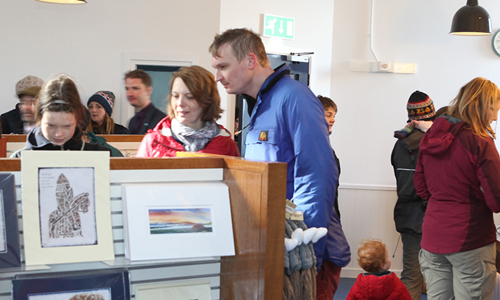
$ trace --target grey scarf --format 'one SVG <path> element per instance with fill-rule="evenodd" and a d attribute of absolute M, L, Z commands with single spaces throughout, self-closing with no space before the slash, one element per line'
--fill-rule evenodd
<path fill-rule="evenodd" d="M 215 137 L 219 134 L 221 130 L 220 126 L 213 122 L 206 122 L 203 128 L 198 130 L 189 127 L 182 124 L 174 118 L 171 123 L 171 129 L 173 136 L 183 144 L 184 149 L 188 152 L 196 152 L 204 149 L 206 145 L 211 139 Z"/>

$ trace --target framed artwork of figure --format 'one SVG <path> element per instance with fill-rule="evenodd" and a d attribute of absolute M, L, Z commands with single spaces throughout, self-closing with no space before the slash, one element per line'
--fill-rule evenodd
<path fill-rule="evenodd" d="M 49 264 L 109 260 L 114 259 L 114 255 L 111 222 L 109 190 L 109 153 L 97 151 L 25 151 L 22 156 L 21 165 L 23 185 L 22 187 L 24 238 L 26 265 Z"/>

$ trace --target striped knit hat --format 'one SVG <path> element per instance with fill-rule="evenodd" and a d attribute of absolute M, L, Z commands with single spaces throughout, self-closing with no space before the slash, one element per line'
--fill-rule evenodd
<path fill-rule="evenodd" d="M 113 115 L 112 114 L 113 107 L 114 105 L 115 97 L 114 93 L 113 93 L 109 91 L 98 91 L 90 97 L 87 103 L 87 107 L 89 106 L 90 102 L 96 102 L 100 104 L 105 109 L 109 116 Z"/>
<path fill-rule="evenodd" d="M 413 93 L 411 95 L 408 101 L 407 107 L 409 120 L 420 120 L 430 118 L 436 114 L 433 102 L 431 98 L 426 94 L 417 90 Z"/>

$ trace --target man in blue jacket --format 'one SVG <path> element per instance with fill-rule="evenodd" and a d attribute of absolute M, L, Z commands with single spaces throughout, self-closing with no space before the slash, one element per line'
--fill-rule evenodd
<path fill-rule="evenodd" d="M 339 224 L 338 217 L 333 209 L 338 178 L 338 171 L 329 142 L 328 128 L 321 103 L 306 85 L 289 77 L 290 69 L 284 64 L 275 70 L 271 67 L 261 38 L 252 31 L 245 29 L 232 29 L 216 36 L 209 50 L 212 55 L 212 65 L 216 70 L 216 81 L 221 83 L 229 94 L 245 94 L 247 99 L 255 101 L 249 124 L 244 124 L 249 130 L 246 137 L 246 147 L 245 158 L 250 159 L 283 162 L 287 163 L 287 198 L 293 200 L 299 210 L 304 211 L 304 221 L 308 227 L 325 227 L 329 230 L 326 238 L 320 239 L 314 246 L 319 272 L 328 267 L 329 261 L 342 267 L 350 262 L 350 252 L 344 235 L 337 230 Z M 318 297 L 323 287 L 318 286 Z M 333 286 L 326 289 L 337 289 Z"/>

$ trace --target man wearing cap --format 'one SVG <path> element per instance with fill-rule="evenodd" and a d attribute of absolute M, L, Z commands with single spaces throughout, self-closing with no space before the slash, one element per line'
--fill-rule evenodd
<path fill-rule="evenodd" d="M 392 152 L 391 161 L 395 174 L 397 182 L 397 191 L 398 199 L 395 206 L 394 213 L 394 217 L 396 229 L 401 235 L 403 246 L 403 269 L 401 275 L 401 280 L 407 288 L 413 300 L 421 299 L 423 280 L 418 257 L 422 235 L 422 226 L 426 203 L 416 194 L 413 181 L 419 153 L 419 144 L 425 133 L 431 126 L 436 115 L 436 113 L 432 99 L 426 94 L 416 90 L 410 97 L 407 104 L 408 119 L 406 127 L 401 130 L 395 131 L 394 136 L 398 139 Z"/>
<path fill-rule="evenodd" d="M 129 102 L 135 109 L 135 115 L 130 121 L 128 127 L 130 134 L 145 134 L 149 129 L 153 129 L 159 121 L 166 117 L 166 114 L 155 107 L 151 102 L 150 98 L 152 91 L 152 79 L 146 72 L 140 69 L 136 69 L 128 72 L 124 76 L 127 99 Z"/>
<path fill-rule="evenodd" d="M 16 83 L 16 94 L 20 102 L 16 104 L 16 108 L 1 115 L 0 116 L 3 134 L 8 134 L 12 133 L 17 134 L 28 134 L 35 126 L 35 121 L 34 114 L 35 110 L 36 98 L 41 88 L 44 83 L 43 80 L 35 76 L 29 76 L 25 77 Z"/>

